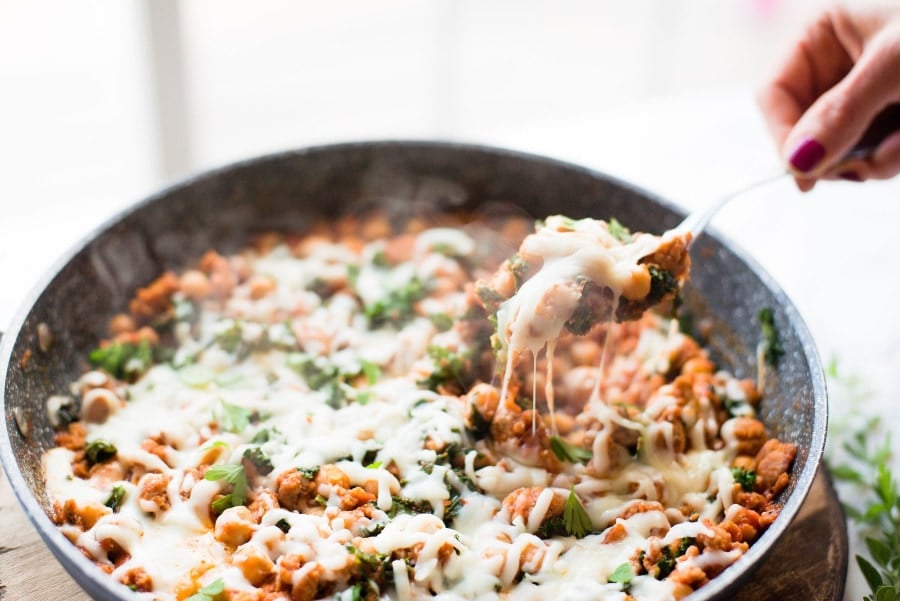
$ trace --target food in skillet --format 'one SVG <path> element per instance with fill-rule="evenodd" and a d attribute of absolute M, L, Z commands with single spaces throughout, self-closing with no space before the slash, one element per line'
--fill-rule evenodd
<path fill-rule="evenodd" d="M 754 408 L 761 398 L 753 383 L 716 370 L 705 351 L 666 315 L 642 310 L 676 291 L 671 286 L 651 301 L 647 286 L 617 305 L 598 284 L 583 283 L 568 326 L 546 337 L 555 348 L 510 362 L 496 356 L 509 352 L 515 329 L 496 329 L 503 306 L 533 278 L 514 279 L 510 289 L 498 285 L 514 264 L 533 277 L 548 260 L 531 253 L 527 237 L 516 260 L 492 271 L 484 251 L 489 245 L 459 229 L 412 221 L 395 230 L 385 218 L 371 217 L 364 226 L 347 217 L 332 233 L 323 225 L 302 236 L 265 235 L 240 254 L 226 257 L 211 251 L 185 273 L 167 273 L 137 292 L 126 313 L 112 318 L 109 338 L 89 358 L 94 367 L 72 384 L 72 396 L 49 398 L 47 407 L 59 425 L 58 446 L 43 457 L 47 484 L 59 528 L 100 568 L 147 599 L 256 601 L 280 599 L 663 599 L 684 597 L 734 562 L 775 518 L 796 449 L 769 437 Z M 675 242 L 656 242 L 660 254 L 631 254 L 635 275 L 654 266 L 679 281 L 688 267 Z M 519 219 L 497 227 L 519 242 L 526 234 Z M 550 218 L 540 228 L 570 228 L 567 222 Z"/>

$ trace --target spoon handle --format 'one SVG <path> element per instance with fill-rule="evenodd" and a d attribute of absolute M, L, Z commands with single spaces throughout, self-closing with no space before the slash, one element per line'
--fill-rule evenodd
<path fill-rule="evenodd" d="M 875 117 L 860 139 L 840 162 L 844 162 L 854 159 L 864 159 L 871 155 L 886 138 L 900 130 L 900 102 L 888 106 Z M 706 208 L 691 212 L 674 230 L 677 234 L 691 233 L 694 239 L 699 236 L 718 211 L 736 197 L 752 190 L 780 179 L 790 174 L 786 169 L 754 181 L 719 198 Z"/>
<path fill-rule="evenodd" d="M 843 160 L 866 158 L 873 153 L 886 138 L 900 130 L 900 102 L 886 106 L 873 120 L 860 139 Z"/>

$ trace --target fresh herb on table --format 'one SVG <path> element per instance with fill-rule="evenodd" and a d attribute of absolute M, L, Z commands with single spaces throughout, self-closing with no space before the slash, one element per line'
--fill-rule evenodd
<path fill-rule="evenodd" d="M 881 430 L 879 418 L 873 417 L 866 421 L 862 428 L 851 434 L 842 446 L 849 457 L 846 462 L 829 466 L 832 476 L 838 480 L 854 485 L 861 494 L 855 497 L 853 505 L 844 503 L 844 510 L 849 520 L 860 526 L 871 560 L 857 554 L 856 561 L 873 594 L 863 597 L 867 601 L 886 601 L 900 599 L 900 512 L 900 487 L 889 464 L 891 457 L 891 433 L 886 433 L 880 442 L 873 442 L 873 434 Z"/>
<path fill-rule="evenodd" d="M 832 426 L 828 463 L 829 470 L 835 480 L 853 488 L 853 504 L 843 503 L 848 521 L 855 523 L 863 537 L 869 557 L 857 554 L 856 561 L 872 593 L 863 597 L 864 601 L 900 601 L 900 486 L 891 468 L 892 452 L 890 432 L 886 432 L 878 417 L 863 417 L 848 431 L 841 431 L 838 423 Z M 829 389 L 834 393 L 847 395 L 846 401 L 857 409 L 871 394 L 863 389 L 858 378 L 839 373 L 837 363 L 833 358 L 826 371 L 829 381 Z M 844 456 L 837 461 L 833 456 L 840 450 Z M 854 420 L 854 415 L 849 415 L 843 422 Z"/>
<path fill-rule="evenodd" d="M 203 587 L 195 594 L 187 598 L 186 601 L 218 601 L 224 592 L 224 581 L 220 578 Z"/>

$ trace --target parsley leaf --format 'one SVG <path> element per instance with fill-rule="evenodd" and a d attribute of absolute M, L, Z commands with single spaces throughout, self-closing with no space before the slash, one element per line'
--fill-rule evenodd
<path fill-rule="evenodd" d="M 592 458 L 592 452 L 587 449 L 570 444 L 561 438 L 556 436 L 551 436 L 550 441 L 550 448 L 556 457 L 561 461 L 572 463 L 580 463 L 588 461 Z"/>
<path fill-rule="evenodd" d="M 225 589 L 223 579 L 219 578 L 203 587 L 196 593 L 185 600 L 187 601 L 218 601 Z"/>
<path fill-rule="evenodd" d="M 247 493 L 249 486 L 243 465 L 218 464 L 209 467 L 205 473 L 204 479 L 212 481 L 224 481 L 232 484 L 232 492 L 213 502 L 213 509 L 219 513 L 230 507 L 242 505 L 246 504 Z"/>
<path fill-rule="evenodd" d="M 609 575 L 608 580 L 609 582 L 618 583 L 625 585 L 629 585 L 636 575 L 630 562 L 624 562 L 615 568 L 615 570 Z"/>
<path fill-rule="evenodd" d="M 228 403 L 220 399 L 217 421 L 222 429 L 235 433 L 240 433 L 249 425 L 251 416 L 251 411 L 240 406 Z"/>
<path fill-rule="evenodd" d="M 366 360 L 361 360 L 361 368 L 367 382 L 370 386 L 376 384 L 381 375 L 381 368 L 376 364 Z"/>
<path fill-rule="evenodd" d="M 593 525 L 590 518 L 580 500 L 574 491 L 573 486 L 564 506 L 563 519 L 564 517 L 564 526 L 566 533 L 581 539 L 593 530 Z"/>
<path fill-rule="evenodd" d="M 608 231 L 611 236 L 624 244 L 629 244 L 632 240 L 632 236 L 630 230 L 614 218 L 610 218 L 607 224 Z"/>

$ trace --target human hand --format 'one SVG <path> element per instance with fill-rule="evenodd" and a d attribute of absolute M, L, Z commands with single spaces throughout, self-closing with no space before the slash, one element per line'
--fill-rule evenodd
<path fill-rule="evenodd" d="M 818 179 L 840 178 L 855 181 L 890 178 L 900 172 L 900 131 L 889 135 L 867 157 L 844 159 L 876 116 L 889 105 L 900 101 L 900 6 L 877 9 L 832 8 L 811 24 L 794 45 L 774 77 L 761 89 L 758 99 L 772 136 L 794 175 L 799 188 L 804 191 L 812 189 Z"/>

